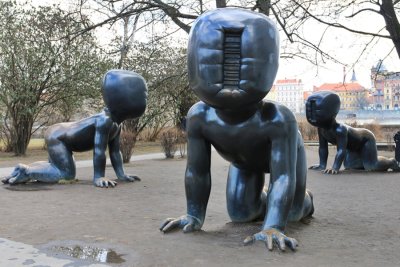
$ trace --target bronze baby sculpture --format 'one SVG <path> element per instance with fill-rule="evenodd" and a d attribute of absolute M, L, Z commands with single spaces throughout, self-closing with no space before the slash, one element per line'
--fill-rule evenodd
<path fill-rule="evenodd" d="M 309 123 L 314 126 L 318 127 L 319 145 L 319 153 L 320 163 L 310 167 L 310 169 L 321 170 L 329 174 L 337 174 L 343 162 L 345 169 L 361 169 L 371 171 L 386 171 L 391 168 L 394 171 L 400 171 L 400 167 L 395 159 L 378 156 L 375 137 L 371 131 L 363 128 L 354 128 L 344 124 L 338 123 L 335 118 L 339 111 L 340 107 L 340 98 L 336 93 L 328 91 L 320 91 L 312 94 L 306 101 L 306 116 Z M 332 168 L 326 169 L 328 154 L 328 142 L 337 146 L 337 153 Z"/>
<path fill-rule="evenodd" d="M 73 152 L 78 152 L 87 151 L 93 149 L 94 185 L 101 187 L 115 186 L 116 182 L 105 177 L 106 157 L 105 153 L 108 145 L 111 162 L 118 179 L 129 181 L 141 180 L 136 176 L 130 176 L 125 174 L 123 168 L 122 159 L 119 147 L 120 125 L 126 119 L 138 117 L 144 113 L 146 107 L 147 95 L 147 86 L 145 80 L 139 75 L 131 71 L 119 70 L 110 70 L 104 75 L 102 87 L 103 98 L 107 107 L 103 112 L 81 120 L 74 122 L 61 123 L 50 126 L 46 132 L 45 137 L 49 158 L 48 162 L 43 161 L 30 164 L 31 165 L 20 164 L 16 167 L 10 176 L 4 178 L 2 182 L 8 184 L 24 183 L 32 180 L 36 180 L 42 182 L 53 183 L 63 179 L 71 180 L 75 178 L 76 172 L 75 161 L 74 163 Z"/>
<path fill-rule="evenodd" d="M 281 105 L 263 99 L 270 89 L 277 73 L 279 56 L 279 34 L 273 22 L 265 15 L 241 9 L 227 8 L 208 12 L 199 17 L 192 27 L 189 39 L 188 52 L 188 70 L 190 86 L 201 100 L 190 109 L 187 119 L 188 155 L 185 182 L 187 205 L 187 214 L 178 218 L 170 218 L 161 224 L 160 231 L 167 232 L 175 228 L 182 228 L 185 233 L 201 229 L 205 219 L 207 205 L 211 188 L 211 145 L 215 148 L 221 156 L 231 163 L 229 170 L 226 193 L 228 213 L 233 222 L 248 222 L 264 218 L 262 231 L 246 238 L 244 244 L 250 244 L 257 240 L 263 241 L 271 251 L 275 245 L 283 251 L 287 247 L 295 249 L 298 241 L 283 234 L 288 221 L 297 221 L 307 216 L 311 216 L 314 210 L 312 196 L 306 190 L 306 159 L 302 139 L 299 133 L 295 117 L 289 109 Z M 268 189 L 264 191 L 265 173 L 270 173 L 270 180 Z"/>

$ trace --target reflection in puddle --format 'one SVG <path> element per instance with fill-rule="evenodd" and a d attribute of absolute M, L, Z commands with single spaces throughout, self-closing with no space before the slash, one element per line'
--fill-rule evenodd
<path fill-rule="evenodd" d="M 88 246 L 80 246 L 76 245 L 71 247 L 59 246 L 54 247 L 53 250 L 60 252 L 72 257 L 80 259 L 85 259 L 92 260 L 103 263 L 121 263 L 125 262 L 121 254 L 117 254 L 114 250 L 101 248 L 97 248 Z"/>
<path fill-rule="evenodd" d="M 20 185 L 14 185 L 4 186 L 5 189 L 12 191 L 42 191 L 51 190 L 51 188 L 42 185 L 30 184 L 24 184 Z"/>

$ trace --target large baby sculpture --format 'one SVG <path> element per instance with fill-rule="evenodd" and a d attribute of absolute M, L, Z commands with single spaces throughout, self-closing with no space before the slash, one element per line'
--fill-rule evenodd
<path fill-rule="evenodd" d="M 160 231 L 167 232 L 175 228 L 182 228 L 184 232 L 199 230 L 204 223 L 211 186 L 210 166 L 211 162 L 211 145 L 215 148 L 221 156 L 231 163 L 228 175 L 226 198 L 229 217 L 235 222 L 248 222 L 265 218 L 262 231 L 246 238 L 243 243 L 250 244 L 257 240 L 265 242 L 270 251 L 274 245 L 283 251 L 287 247 L 295 249 L 298 241 L 283 234 L 288 220 L 297 221 L 313 213 L 312 197 L 306 190 L 306 160 L 303 144 L 294 115 L 284 106 L 263 100 L 271 88 L 277 72 L 279 55 L 279 38 L 277 29 L 271 20 L 261 14 L 245 10 L 244 9 L 219 9 L 203 14 L 193 25 L 189 39 L 188 60 L 188 69 L 190 86 L 201 100 L 190 109 L 187 120 L 188 154 L 185 182 L 187 205 L 187 214 L 178 218 L 170 218 L 161 224 Z M 265 173 L 270 173 L 269 188 L 264 190 Z"/>
<path fill-rule="evenodd" d="M 335 118 L 339 111 L 340 107 L 340 98 L 336 93 L 328 91 L 320 91 L 312 94 L 306 101 L 306 114 L 308 122 L 314 126 L 318 127 L 319 145 L 319 153 L 320 163 L 310 167 L 310 169 L 321 170 L 329 174 L 337 174 L 343 162 L 345 169 L 362 169 L 372 171 L 386 171 L 389 169 L 396 171 L 400 170 L 399 166 L 395 159 L 378 156 L 375 138 L 372 132 L 363 128 L 354 128 L 344 124 L 338 123 Z M 327 165 L 328 151 L 328 142 L 337 146 L 337 151 L 332 168 L 326 169 Z"/>
<path fill-rule="evenodd" d="M 11 184 L 23 183 L 33 180 L 52 183 L 56 182 L 62 179 L 74 179 L 76 174 L 76 169 L 73 156 L 73 152 L 78 152 L 87 151 L 93 149 L 94 185 L 101 187 L 115 186 L 116 182 L 105 177 L 106 157 L 105 153 L 108 145 L 111 162 L 118 179 L 129 181 L 141 180 L 136 176 L 130 176 L 125 174 L 123 168 L 122 159 L 119 147 L 120 125 L 126 119 L 139 117 L 145 111 L 147 96 L 147 87 L 144 79 L 139 75 L 131 71 L 117 70 L 109 70 L 104 77 L 102 87 L 103 98 L 107 107 L 100 113 L 79 121 L 55 124 L 48 128 L 45 135 L 49 158 L 49 162 L 36 162 L 29 165 L 19 164 L 14 170 L 11 175 L 3 179 L 1 182 Z"/>

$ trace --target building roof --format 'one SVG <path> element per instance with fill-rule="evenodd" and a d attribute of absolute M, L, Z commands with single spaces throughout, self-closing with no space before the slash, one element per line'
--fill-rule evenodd
<path fill-rule="evenodd" d="M 276 84 L 298 84 L 302 82 L 301 79 L 280 79 L 282 80 L 278 80 L 277 79 Z"/>
<path fill-rule="evenodd" d="M 358 91 L 362 91 L 366 90 L 365 88 L 358 83 L 357 82 L 354 82 L 350 83 L 325 83 L 318 87 L 314 87 L 314 91 L 334 91 L 338 92 L 347 91 L 351 91 L 355 92 Z"/>
<path fill-rule="evenodd" d="M 306 100 L 307 100 L 309 96 L 314 92 L 310 91 L 304 91 L 303 94 L 303 99 Z"/>

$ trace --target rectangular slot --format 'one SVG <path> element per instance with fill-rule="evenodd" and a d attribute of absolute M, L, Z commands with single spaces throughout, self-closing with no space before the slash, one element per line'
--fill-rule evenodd
<path fill-rule="evenodd" d="M 223 81 L 224 87 L 238 87 L 240 79 L 241 55 L 241 43 L 242 31 L 234 30 L 225 30 L 224 37 L 224 52 L 223 71 L 224 77 Z"/>

